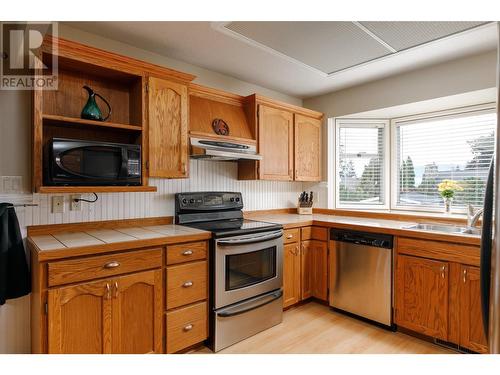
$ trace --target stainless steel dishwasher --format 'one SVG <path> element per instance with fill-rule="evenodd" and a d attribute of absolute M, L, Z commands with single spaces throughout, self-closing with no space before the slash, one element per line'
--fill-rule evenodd
<path fill-rule="evenodd" d="M 335 241 L 334 251 L 329 254 L 335 258 L 330 262 L 332 266 L 331 273 L 332 287 L 330 301 L 330 306 L 379 323 L 392 328 L 392 261 L 393 236 L 383 234 L 360 232 L 347 230 L 331 229 L 330 239 Z"/>

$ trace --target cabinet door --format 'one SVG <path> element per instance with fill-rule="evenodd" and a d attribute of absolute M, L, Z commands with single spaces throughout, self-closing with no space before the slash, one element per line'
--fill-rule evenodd
<path fill-rule="evenodd" d="M 187 86 L 182 84 L 175 83 L 160 79 L 150 77 L 149 82 L 148 110 L 149 116 L 149 175 L 153 177 L 174 178 L 188 177 L 188 101 Z"/>
<path fill-rule="evenodd" d="M 301 244 L 301 300 L 304 300 L 313 296 L 313 274 L 312 270 L 313 260 L 313 251 L 314 241 L 302 241 Z"/>
<path fill-rule="evenodd" d="M 295 114 L 294 129 L 295 138 L 294 142 L 295 168 L 294 180 L 298 181 L 321 181 L 321 127 L 322 121 L 297 114 Z"/>
<path fill-rule="evenodd" d="M 113 279 L 112 284 L 112 314 L 113 318 L 112 341 L 113 353 L 128 354 L 162 353 L 162 275 L 161 270 L 153 270 L 120 277 Z"/>
<path fill-rule="evenodd" d="M 259 105 L 259 152 L 264 158 L 260 161 L 259 176 L 260 179 L 274 180 L 293 180 L 293 113 L 263 105 Z"/>
<path fill-rule="evenodd" d="M 462 279 L 459 287 L 460 321 L 460 345 L 476 352 L 483 353 L 488 353 L 487 341 L 484 333 L 481 308 L 480 285 L 480 270 L 476 267 L 462 265 L 460 275 Z"/>
<path fill-rule="evenodd" d="M 396 284 L 395 292 L 396 308 L 396 324 L 432 337 L 447 340 L 448 330 L 448 263 L 403 255 L 397 257 Z"/>
<path fill-rule="evenodd" d="M 300 286 L 301 268 L 299 243 L 291 243 L 284 245 L 283 281 L 283 307 L 287 307 L 299 302 L 301 293 Z"/>
<path fill-rule="evenodd" d="M 328 274 L 328 252 L 327 243 L 322 241 L 310 241 L 314 244 L 311 249 L 312 253 L 311 269 L 310 269 L 312 281 L 312 296 L 321 300 L 327 300 Z"/>
<path fill-rule="evenodd" d="M 48 295 L 48 352 L 59 354 L 94 354 L 111 353 L 111 325 L 112 318 L 110 280 L 81 284 L 49 290 Z"/>

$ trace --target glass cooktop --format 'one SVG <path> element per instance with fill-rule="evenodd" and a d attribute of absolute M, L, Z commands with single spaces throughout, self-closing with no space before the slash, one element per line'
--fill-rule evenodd
<path fill-rule="evenodd" d="M 211 231 L 215 237 L 221 237 L 237 235 L 248 233 L 254 233 L 266 231 L 282 229 L 282 225 L 273 223 L 243 219 L 232 219 L 230 220 L 221 220 L 192 223 L 185 223 L 184 225 L 203 230 Z"/>

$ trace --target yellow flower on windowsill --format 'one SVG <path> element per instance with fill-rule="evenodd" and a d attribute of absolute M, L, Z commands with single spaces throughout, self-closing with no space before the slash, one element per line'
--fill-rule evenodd
<path fill-rule="evenodd" d="M 464 190 L 462 186 L 457 183 L 457 181 L 451 180 L 443 180 L 438 186 L 438 190 L 440 194 L 443 198 L 453 198 L 456 191 L 462 191 Z"/>

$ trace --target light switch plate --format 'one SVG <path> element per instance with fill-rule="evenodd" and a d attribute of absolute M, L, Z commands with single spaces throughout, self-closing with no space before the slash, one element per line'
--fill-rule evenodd
<path fill-rule="evenodd" d="M 1 184 L 0 191 L 5 194 L 18 194 L 22 193 L 22 176 L 2 176 L 1 179 Z"/>
<path fill-rule="evenodd" d="M 52 213 L 64 213 L 64 196 L 52 196 Z"/>

